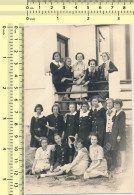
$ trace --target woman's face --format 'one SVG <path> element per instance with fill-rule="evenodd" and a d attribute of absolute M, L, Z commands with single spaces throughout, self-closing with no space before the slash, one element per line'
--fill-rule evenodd
<path fill-rule="evenodd" d="M 93 99 L 92 102 L 92 106 L 97 107 L 98 105 L 98 100 L 97 99 Z"/>
<path fill-rule="evenodd" d="M 108 58 L 107 54 L 103 53 L 105 54 L 102 54 L 102 59 L 104 62 L 108 60 Z"/>
<path fill-rule="evenodd" d="M 41 108 L 39 107 L 36 108 L 37 115 L 40 115 L 41 113 Z"/>
<path fill-rule="evenodd" d="M 60 57 L 58 53 L 57 52 L 54 56 L 54 60 L 57 62 L 61 61 L 60 60 Z"/>
<path fill-rule="evenodd" d="M 120 104 L 118 104 L 114 103 L 114 107 L 117 111 L 121 110 L 121 108 Z"/>
<path fill-rule="evenodd" d="M 91 136 L 91 144 L 93 145 L 97 145 L 98 140 L 96 136 Z"/>
<path fill-rule="evenodd" d="M 114 105 L 113 106 L 113 101 L 111 100 L 107 100 L 107 109 L 112 109 Z"/>
<path fill-rule="evenodd" d="M 85 104 L 82 105 L 82 110 L 84 113 L 88 111 L 88 106 Z"/>
<path fill-rule="evenodd" d="M 56 143 L 56 144 L 60 145 L 61 143 L 61 137 L 58 135 L 57 134 L 54 138 L 54 139 Z"/>
<path fill-rule="evenodd" d="M 77 145 L 77 149 L 80 150 L 84 147 L 83 146 L 81 142 L 78 142 Z"/>
<path fill-rule="evenodd" d="M 75 112 L 75 105 L 71 104 L 70 106 L 69 104 L 69 109 L 71 113 Z"/>
<path fill-rule="evenodd" d="M 59 110 L 57 106 L 54 106 L 53 109 L 53 114 L 58 114 L 59 113 L 58 109 Z"/>
<path fill-rule="evenodd" d="M 82 62 L 83 58 L 82 54 L 78 54 L 77 56 L 77 60 L 78 62 Z"/>
<path fill-rule="evenodd" d="M 42 140 L 41 143 L 42 148 L 45 149 L 46 148 L 48 144 L 47 140 Z"/>
<path fill-rule="evenodd" d="M 90 65 L 91 70 L 94 70 L 95 68 L 95 63 L 96 62 L 92 61 L 91 60 Z"/>
<path fill-rule="evenodd" d="M 71 65 L 71 59 L 67 58 L 69 59 L 66 59 L 66 65 L 69 66 Z"/>

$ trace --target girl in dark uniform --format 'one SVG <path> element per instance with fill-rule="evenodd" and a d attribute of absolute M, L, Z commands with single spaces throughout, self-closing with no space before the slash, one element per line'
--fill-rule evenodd
<path fill-rule="evenodd" d="M 31 121 L 30 130 L 31 136 L 30 147 L 38 148 L 42 145 L 40 145 L 41 139 L 41 137 L 45 137 L 47 133 L 47 128 L 44 126 L 46 125 L 45 120 L 45 115 L 44 117 L 41 113 L 43 110 L 43 108 L 41 104 L 39 104 L 35 106 L 34 112 L 36 113 L 35 116 L 32 117 Z"/>
<path fill-rule="evenodd" d="M 47 116 L 46 118 L 46 122 L 48 122 L 48 125 L 45 126 L 49 129 L 48 136 L 48 138 L 50 143 L 54 143 L 54 134 L 57 133 L 62 137 L 63 140 L 64 136 L 65 124 L 63 117 L 60 113 L 60 108 L 58 104 L 54 104 L 52 107 L 52 110 L 53 114 Z"/>
<path fill-rule="evenodd" d="M 123 112 L 122 107 L 123 105 L 122 100 L 118 99 L 117 98 L 114 102 L 114 108 L 116 109 L 116 113 L 115 118 L 112 129 L 111 142 L 112 150 L 113 150 L 117 151 L 116 150 L 120 151 L 121 157 L 121 165 L 118 171 L 116 172 L 119 173 L 120 173 L 124 171 L 126 167 L 125 166 L 126 158 L 125 154 L 126 146 L 126 134 L 125 130 L 126 124 L 126 115 L 124 111 Z"/>
<path fill-rule="evenodd" d="M 78 117 L 78 113 L 76 111 L 76 107 L 75 103 L 70 103 L 69 105 L 69 109 L 70 113 L 67 113 L 65 116 L 65 139 L 67 143 L 70 143 L 71 148 L 69 148 L 69 163 L 71 163 L 73 159 L 75 151 L 74 145 L 74 141 L 77 139 L 78 133 L 78 126 L 79 126 L 78 122 L 79 118 Z"/>
<path fill-rule="evenodd" d="M 50 164 L 51 164 L 50 169 L 51 173 L 52 171 L 56 171 L 56 169 L 58 166 L 62 166 L 66 164 L 67 162 L 68 164 L 68 158 L 67 160 L 68 152 L 68 145 L 64 142 L 62 142 L 62 140 L 60 136 L 61 135 L 55 134 L 54 136 L 55 144 L 56 142 L 55 149 L 52 153 L 51 155 L 51 159 Z"/>
<path fill-rule="evenodd" d="M 88 137 L 92 130 L 91 127 L 91 114 L 89 110 L 89 107 L 88 102 L 84 102 L 82 103 L 82 107 L 78 112 L 79 120 L 78 135 L 78 139 L 83 139 L 86 147 L 87 147 L 88 150 L 89 147 L 89 142 Z"/>
<path fill-rule="evenodd" d="M 62 73 L 62 77 L 61 81 L 63 84 L 63 90 L 67 92 L 71 92 L 73 80 L 73 74 L 71 64 L 71 58 L 67 57 L 66 56 L 65 62 L 65 66 L 63 68 Z M 65 94 L 64 96 L 64 100 L 69 100 L 70 94 Z"/>
<path fill-rule="evenodd" d="M 92 118 L 92 132 L 96 133 L 97 135 L 98 133 L 98 139 L 99 137 L 98 144 L 102 146 L 104 145 L 104 136 L 106 128 L 106 110 L 102 107 L 103 106 L 99 104 L 97 96 L 96 96 L 92 98 L 92 108 L 91 112 Z"/>

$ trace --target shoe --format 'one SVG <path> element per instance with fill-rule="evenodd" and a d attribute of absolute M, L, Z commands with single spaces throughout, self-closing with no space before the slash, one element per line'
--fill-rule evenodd
<path fill-rule="evenodd" d="M 40 179 L 40 175 L 41 174 L 37 175 L 37 179 Z"/>

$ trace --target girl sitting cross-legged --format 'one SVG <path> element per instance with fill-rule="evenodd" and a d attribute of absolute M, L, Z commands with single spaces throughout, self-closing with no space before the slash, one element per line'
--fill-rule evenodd
<path fill-rule="evenodd" d="M 72 163 L 68 164 L 66 164 L 63 166 L 58 166 L 54 173 L 40 174 L 38 177 L 38 178 L 43 177 L 58 176 L 63 174 L 64 173 L 69 173 L 71 171 L 72 174 L 76 176 L 78 176 L 83 175 L 85 171 L 88 167 L 89 161 L 88 152 L 86 148 L 84 146 L 84 142 L 82 140 L 78 140 L 77 145 L 77 152 L 78 152 L 75 158 Z"/>

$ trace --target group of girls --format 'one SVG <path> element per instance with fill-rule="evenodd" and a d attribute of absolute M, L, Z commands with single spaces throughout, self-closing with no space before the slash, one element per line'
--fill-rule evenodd
<path fill-rule="evenodd" d="M 75 99 L 77 100 L 85 98 L 90 98 L 90 93 L 87 93 L 87 91 L 96 90 L 98 89 L 96 82 L 99 81 L 108 81 L 109 79 L 109 74 L 118 70 L 114 64 L 110 60 L 110 56 L 108 52 L 104 52 L 101 54 L 103 62 L 99 67 L 95 59 L 88 60 L 88 67 L 84 62 L 84 58 L 85 58 L 83 53 L 79 52 L 75 55 L 76 63 L 72 65 L 71 64 L 71 58 L 67 57 L 64 61 L 62 59 L 61 61 L 61 56 L 59 52 L 54 52 L 53 54 L 52 61 L 50 64 L 50 68 L 52 75 L 52 80 L 55 88 L 57 92 L 66 92 L 64 96 L 64 100 Z M 104 84 L 99 86 L 100 91 L 101 89 L 106 90 L 108 87 L 108 83 L 104 83 Z M 62 98 L 59 99 L 63 99 L 63 96 L 58 96 Z M 74 92 L 70 94 L 70 92 Z"/>
<path fill-rule="evenodd" d="M 125 113 L 122 109 L 122 100 L 118 99 L 114 100 L 110 98 L 106 99 L 106 104 L 107 110 L 100 104 L 97 97 L 93 97 L 90 109 L 87 101 L 83 101 L 80 110 L 76 110 L 76 107 L 74 103 L 69 103 L 69 112 L 64 117 L 60 113 L 60 108 L 58 104 L 54 104 L 52 108 L 52 114 L 46 117 L 42 115 L 43 107 L 39 103 L 35 108 L 35 116 L 32 117 L 31 122 L 31 126 L 30 130 L 31 134 L 31 139 L 30 146 L 36 148 L 35 160 L 33 164 L 32 171 L 33 174 L 39 174 L 38 177 L 43 177 L 59 175 L 65 173 L 70 173 L 70 172 L 74 175 L 84 175 L 85 179 L 99 176 L 99 175 L 108 177 L 108 171 L 113 171 L 117 173 L 122 173 L 125 169 L 125 164 L 126 160 L 125 155 L 126 146 L 125 123 Z M 117 170 L 118 160 L 117 152 L 120 152 L 121 159 L 121 163 Z"/>

